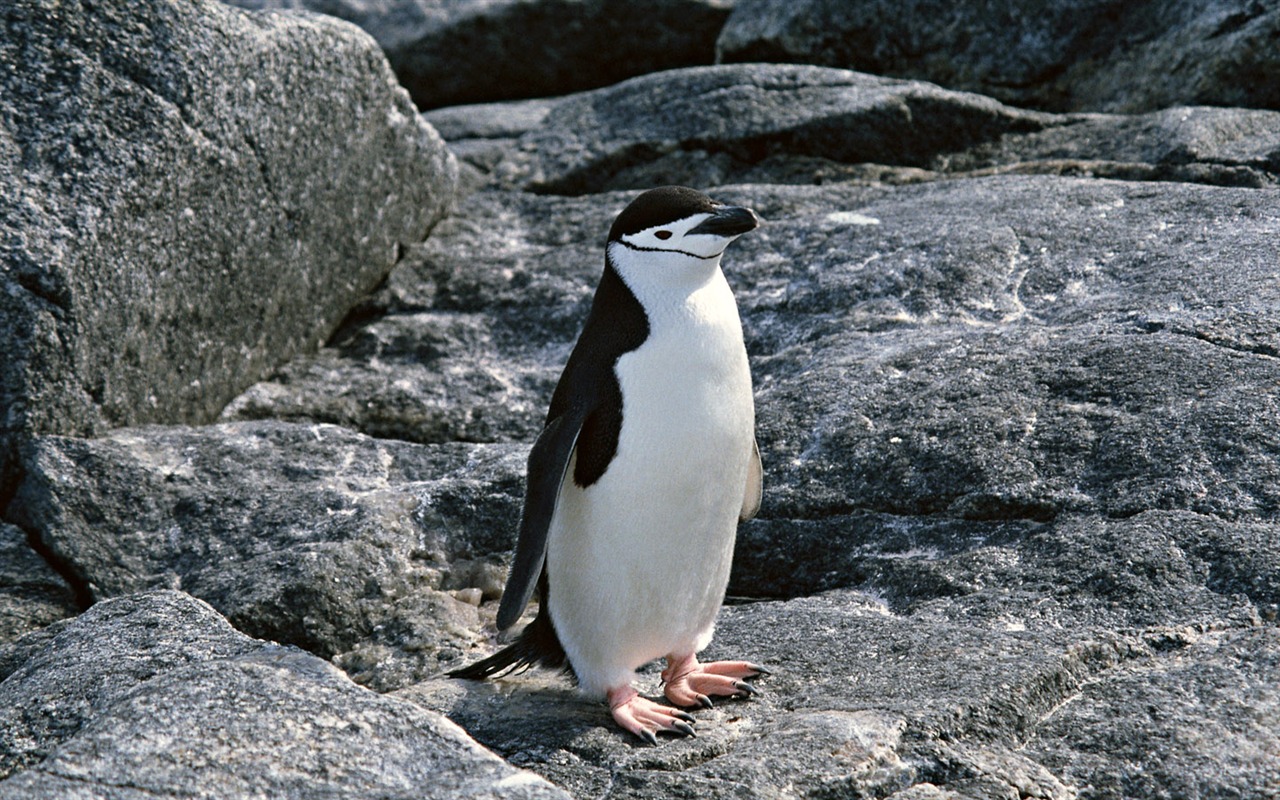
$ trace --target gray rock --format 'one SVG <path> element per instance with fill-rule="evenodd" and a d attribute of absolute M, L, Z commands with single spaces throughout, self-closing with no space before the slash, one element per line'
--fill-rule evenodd
<path fill-rule="evenodd" d="M 329 664 L 299 651 L 256 641 L 237 632 L 207 606 L 179 592 L 158 592 L 102 602 L 64 629 L 0 686 L 0 777 L 0 798 L 67 797 L 105 798 L 270 796 L 277 797 L 451 797 L 549 798 L 566 796 L 535 776 L 510 767 L 481 748 L 447 720 L 406 703 L 359 688 Z"/>
<path fill-rule="evenodd" d="M 375 435 L 420 442 L 473 441 L 531 441 L 540 429 L 550 394 L 585 314 L 603 264 L 602 243 L 610 219 L 627 201 L 620 195 L 581 200 L 486 192 L 470 196 L 456 215 L 442 222 L 427 242 L 413 248 L 366 308 L 375 319 L 311 358 L 298 359 L 232 402 L 222 413 L 225 420 L 275 418 L 341 424 Z"/>
<path fill-rule="evenodd" d="M 25 634 L 77 613 L 79 608 L 70 585 L 30 546 L 26 534 L 14 526 L 0 523 L 0 680 L 7 674 L 5 653 L 7 644 Z"/>
<path fill-rule="evenodd" d="M 253 15 L 207 0 L 192 3 L 66 4 L 40 1 L 7 8 L 0 60 L 11 66 L 0 78 L 0 156 L 1 336 L 9 356 L 0 363 L 0 504 L 18 470 L 10 457 L 27 432 L 92 435 L 122 424 L 209 421 L 233 397 L 293 354 L 315 349 L 337 326 L 356 299 L 376 285 L 395 264 L 405 246 L 421 241 L 451 201 L 456 169 L 437 134 L 420 120 L 371 39 L 346 23 L 318 18 Z"/>
<path fill-rule="evenodd" d="M 398 76 L 421 108 L 562 94 L 607 85 L 638 74 L 714 62 L 717 36 L 733 5 L 733 0 L 589 0 L 376 0 L 228 0 L 247 9 L 305 9 L 335 15 L 361 26 L 378 40 Z"/>
<path fill-rule="evenodd" d="M 452 717 L 489 748 L 580 796 L 655 797 L 691 791 L 714 797 L 809 796 L 988 797 L 1155 797 L 1161 776 L 1190 793 L 1268 797 L 1274 735 L 1260 723 L 1277 701 L 1273 633 L 1280 604 L 1275 382 L 1274 241 L 1280 230 L 1280 192 L 1189 184 L 1010 175 L 908 185 L 728 186 L 712 194 L 757 208 L 767 224 L 736 244 L 725 268 L 740 300 L 757 386 L 760 442 L 765 454 L 766 494 L 761 516 L 741 529 L 730 595 L 711 657 L 747 657 L 775 668 L 759 698 L 702 712 L 698 739 L 640 747 L 609 725 L 606 710 L 555 679 L 533 676 L 488 685 L 429 679 L 396 693 Z M 466 340 L 468 357 L 514 374 L 561 364 L 599 267 L 599 236 L 630 195 L 614 193 L 572 198 L 480 191 L 391 277 L 370 306 L 385 313 L 369 336 L 413 353 L 417 320 L 510 330 L 512 335 Z M 317 370 L 301 383 L 276 387 L 310 415 L 323 413 L 324 376 Z M 1197 701 L 1149 726 L 1151 704 L 1177 705 L 1182 681 Z M 487 626 L 472 648 L 446 654 L 471 661 L 496 645 Z M 378 375 L 351 351 L 340 355 L 348 375 Z M 358 384 L 376 406 L 381 388 L 372 376 Z M 657 670 L 649 667 L 641 685 L 657 694 Z M 537 409 L 547 399 L 530 390 L 521 402 Z"/>
<path fill-rule="evenodd" d="M 906 184 L 949 177 L 1014 172 L 1269 187 L 1280 185 L 1280 112 L 1183 107 L 1142 115 L 1057 115 L 1019 110 L 978 95 L 949 91 L 927 83 L 887 79 L 840 69 L 786 65 L 750 64 L 675 70 L 546 103 L 439 110 L 428 117 L 443 124 L 451 148 L 469 167 L 468 185 L 527 188 L 540 192 L 576 194 L 675 183 L 704 186 L 737 183 L 817 184 L 847 182 Z"/>
<path fill-rule="evenodd" d="M 12 525 L 0 523 L 0 644 L 10 641 L 27 632 L 73 614 L 78 610 L 70 587 L 30 545 L 26 534 Z"/>
<path fill-rule="evenodd" d="M 17 522 L 38 534 L 49 551 L 69 564 L 94 600 L 160 587 L 180 589 L 207 601 L 249 634 L 296 645 L 343 664 L 358 680 L 383 689 L 439 672 L 437 658 L 456 659 L 480 624 L 473 595 L 454 596 L 467 588 L 496 596 L 495 578 L 483 569 L 483 560 L 511 549 L 522 488 L 524 446 L 419 445 L 370 438 L 336 427 L 263 422 L 188 428 L 121 429 L 95 440 L 43 436 L 34 442 L 29 472 L 9 510 Z"/>
<path fill-rule="evenodd" d="M 894 80 L 843 70 L 802 66 L 756 64 L 693 68 L 635 78 L 615 86 L 566 98 L 553 106 L 542 125 L 520 138 L 520 148 L 533 154 L 526 183 L 538 192 L 573 194 L 650 185 L 668 179 L 700 186 L 744 179 L 735 173 L 773 157 L 808 157 L 843 163 L 871 162 L 927 168 L 939 154 L 964 151 L 1011 133 L 1037 131 L 1051 122 L 1050 116 L 1006 107 L 986 97 L 950 92 L 928 84 Z"/>
<path fill-rule="evenodd" d="M 725 62 L 791 62 L 816 64 L 932 81 L 955 89 L 979 92 L 1009 103 L 1052 110 L 1147 111 L 1174 105 L 1198 104 L 1280 109 L 1280 95 L 1275 78 L 1280 72 L 1280 56 L 1273 45 L 1280 28 L 1280 9 L 1272 2 L 1194 0 L 1141 6 L 1108 0 L 1086 2 L 962 2 L 940 6 L 926 2 L 846 2 L 842 0 L 738 0 L 717 44 L 718 58 Z"/>
<path fill-rule="evenodd" d="M 562 682 L 536 675 L 487 684 L 427 681 L 395 695 L 447 713 L 495 751 L 582 796 L 654 798 L 686 791 L 710 798 L 820 796 L 939 797 L 1156 797 L 1162 776 L 1202 797 L 1237 789 L 1239 797 L 1267 798 L 1275 778 L 1275 763 L 1264 756 L 1276 741 L 1266 722 L 1278 702 L 1275 628 L 1159 629 L 1120 635 L 1083 626 L 993 624 L 959 615 L 949 620 L 896 614 L 871 598 L 851 591 L 786 601 L 725 608 L 709 658 L 750 658 L 771 667 L 773 674 L 757 681 L 763 692 L 748 701 L 721 701 L 710 711 L 696 711 L 698 738 L 666 741 L 658 749 L 636 744 L 608 725 L 605 706 L 577 698 Z M 652 696 L 661 693 L 656 669 L 641 675 L 641 689 Z M 1204 740 L 1205 729 L 1231 733 L 1231 738 Z M 1183 692 L 1198 698 L 1194 705 L 1181 702 Z M 1214 701 L 1231 710 L 1224 720 Z M 1162 725 L 1151 728 L 1153 709 Z"/>

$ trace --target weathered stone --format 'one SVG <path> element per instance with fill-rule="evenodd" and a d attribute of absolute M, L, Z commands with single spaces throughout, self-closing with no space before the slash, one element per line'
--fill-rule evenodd
<path fill-rule="evenodd" d="M 837 592 L 783 602 L 726 607 L 709 658 L 744 657 L 767 665 L 774 673 L 757 681 L 763 692 L 748 701 L 720 701 L 711 711 L 696 711 L 698 738 L 668 741 L 656 749 L 638 745 L 608 724 L 605 706 L 573 695 L 564 682 L 535 674 L 488 684 L 431 680 L 395 694 L 445 713 L 512 762 L 539 772 L 579 796 L 659 798 L 679 789 L 710 798 L 817 796 L 969 797 L 1120 797 L 1125 786 L 1142 786 L 1153 797 L 1154 777 L 1189 768 L 1175 783 L 1211 794 L 1227 786 L 1250 798 L 1266 798 L 1276 765 L 1261 755 L 1274 746 L 1275 732 L 1262 729 L 1280 697 L 1275 685 L 1277 639 L 1273 628 L 1157 629 L 1127 636 L 1040 619 L 1019 627 L 956 616 L 950 619 L 898 615 L 863 594 Z M 1096 729 L 1142 727 L 1153 702 L 1172 724 L 1151 736 L 1167 734 L 1183 746 L 1111 746 L 1059 719 L 1080 714 Z M 1232 719 L 1218 724 L 1236 737 L 1205 743 L 1196 733 L 1219 718 L 1211 699 L 1232 709 Z M 639 681 L 647 694 L 660 694 L 657 670 L 648 669 Z M 1173 699 L 1183 681 L 1202 699 L 1190 706 Z M 1156 677 L 1157 685 L 1129 692 L 1145 676 Z M 1228 764 L 1229 773 L 1219 782 L 1213 764 Z"/>
<path fill-rule="evenodd" d="M 612 87 L 572 96 L 553 105 L 542 125 L 520 138 L 520 148 L 532 155 L 527 185 L 540 192 L 574 194 L 662 183 L 664 172 L 681 182 L 699 186 L 738 179 L 726 175 L 774 156 L 806 156 L 846 163 L 872 162 L 927 168 L 939 154 L 963 151 L 1010 133 L 1039 130 L 1052 121 L 1050 116 L 1006 107 L 985 97 L 947 91 L 925 83 L 893 80 L 850 71 L 804 66 L 755 64 L 692 68 L 635 78 Z"/>
<path fill-rule="evenodd" d="M 314 357 L 297 360 L 232 402 L 222 415 L 229 420 L 270 417 L 343 424 L 373 435 L 423 442 L 466 441 L 531 441 L 540 429 L 554 383 L 577 334 L 603 264 L 602 241 L 610 219 L 627 201 L 620 194 L 588 201 L 485 192 L 470 196 L 463 211 L 441 223 L 428 241 L 412 249 L 368 305 L 366 314 L 385 315 L 342 337 Z"/>
<path fill-rule="evenodd" d="M 387 0 L 227 0 L 251 9 L 307 9 L 341 17 L 362 27 L 378 40 L 399 78 L 421 108 L 563 94 L 601 86 L 644 73 L 714 62 L 717 38 L 734 0 Z"/>
<path fill-rule="evenodd" d="M 188 428 L 119 429 L 96 441 L 46 436 L 34 441 L 29 473 L 9 510 L 22 525 L 37 532 L 48 549 L 71 566 L 93 599 L 109 598 L 155 587 L 179 588 L 205 600 L 249 634 L 297 645 L 342 663 L 361 681 L 384 689 L 438 672 L 437 657 L 455 658 L 480 624 L 475 607 L 444 590 L 453 561 L 492 557 L 511 548 L 518 512 L 525 447 L 449 444 L 429 448 L 396 441 L 371 439 L 337 427 L 263 422 Z"/>
<path fill-rule="evenodd" d="M 577 194 L 676 183 L 701 186 L 734 183 L 816 184 L 846 182 L 906 184 L 949 177 L 1015 172 L 1266 187 L 1280 186 L 1280 111 L 1183 107 L 1143 115 L 1058 115 L 1025 111 L 996 103 L 987 97 L 946 90 L 927 83 L 894 80 L 838 69 L 786 65 L 750 64 L 675 70 L 533 106 L 517 104 L 439 110 L 428 117 L 440 122 L 453 150 L 469 167 L 468 185 L 531 188 L 540 192 Z"/>
<path fill-rule="evenodd" d="M 214 2 L 60 3 L 37 0 L 5 5 L 0 74 L 0 247 L 0 336 L 7 356 L 0 364 L 0 504 L 17 472 L 11 456 L 27 432 L 91 435 L 121 424 L 209 421 L 234 396 L 293 354 L 314 349 L 335 329 L 356 299 L 376 285 L 398 260 L 404 246 L 421 241 L 452 199 L 456 167 L 436 133 L 421 121 L 372 40 L 351 25 L 321 18 L 252 15 Z"/>
<path fill-rule="evenodd" d="M 72 589 L 29 544 L 25 533 L 11 525 L 0 523 L 0 647 L 28 632 L 75 614 L 79 610 Z M 0 666 L 0 679 L 6 674 Z"/>
<path fill-rule="evenodd" d="M 727 62 L 790 62 L 816 64 L 932 81 L 955 89 L 979 92 L 1012 104 L 1055 110 L 1147 111 L 1174 105 L 1196 104 L 1280 109 L 1280 56 L 1273 45 L 1280 30 L 1280 10 L 1271 2 L 1193 0 L 1160 4 L 1157 8 L 1107 0 L 1084 2 L 969 2 L 951 3 L 824 0 L 738 0 L 717 42 L 718 59 Z"/>
<path fill-rule="evenodd" d="M 0 686 L 0 777 L 0 798 L 67 797 L 105 798 L 270 796 L 286 798 L 331 797 L 446 798 L 469 796 L 504 798 L 563 798 L 563 794 L 535 776 L 512 768 L 482 749 L 445 718 L 358 687 L 330 665 L 297 650 L 256 641 L 237 632 L 207 606 L 179 592 L 157 592 L 102 602 L 67 626 Z"/>
<path fill-rule="evenodd" d="M 606 710 L 555 679 L 521 678 L 490 685 L 428 680 L 398 694 L 450 715 L 485 744 L 580 796 L 656 797 L 689 790 L 710 797 L 875 795 L 906 798 L 1124 796 L 1135 775 L 1183 773 L 1178 786 L 1249 788 L 1241 796 L 1265 798 L 1269 767 L 1254 756 L 1272 741 L 1251 720 L 1220 722 L 1206 700 L 1172 721 L 1176 746 L 1144 745 L 1147 695 L 1128 691 L 1143 674 L 1178 676 L 1181 653 L 1199 642 L 1236 641 L 1258 661 L 1236 675 L 1236 652 L 1198 651 L 1186 675 L 1227 708 L 1271 704 L 1269 643 L 1280 600 L 1277 353 L 1273 243 L 1280 230 L 1280 194 L 1269 190 L 1008 175 L 912 185 L 729 186 L 712 194 L 757 209 L 767 223 L 737 244 L 724 266 L 740 300 L 757 386 L 759 436 L 766 464 L 765 508 L 741 530 L 730 593 L 736 600 L 830 594 L 727 608 L 710 657 L 747 657 L 775 668 L 759 698 L 705 712 L 698 739 L 643 749 L 609 725 Z M 481 191 L 396 271 L 369 307 L 387 313 L 368 335 L 411 354 L 419 321 L 512 332 L 465 340 L 469 358 L 514 375 L 542 369 L 548 382 L 524 395 L 521 404 L 541 408 L 599 271 L 599 236 L 630 195 L 619 193 L 570 198 Z M 1115 738 L 1138 730 L 1116 757 L 1050 724 L 1082 698 L 1081 714 Z M 326 381 L 314 371 L 281 395 L 319 415 Z M 479 657 L 493 644 L 439 654 L 443 667 Z M 1217 726 L 1235 739 L 1192 745 L 1197 727 Z M 368 369 L 353 349 L 339 354 L 349 375 Z M 384 389 L 370 378 L 359 385 L 376 406 Z M 650 666 L 641 683 L 656 694 L 657 672 Z"/>

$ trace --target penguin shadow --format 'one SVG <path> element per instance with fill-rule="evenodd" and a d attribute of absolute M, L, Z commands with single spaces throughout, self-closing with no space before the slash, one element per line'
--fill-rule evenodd
<path fill-rule="evenodd" d="M 697 761 L 725 752 L 737 737 L 735 730 L 740 700 L 719 700 L 714 710 L 699 709 L 692 711 L 703 725 L 696 737 L 661 736 L 657 748 L 616 726 L 605 703 L 582 696 L 566 677 L 548 671 L 533 670 L 496 680 L 478 681 L 444 678 L 432 682 L 431 697 L 409 697 L 444 714 L 480 743 L 518 765 L 528 767 L 537 762 L 549 760 L 555 751 L 571 752 L 590 762 L 655 766 L 671 761 Z M 642 669 L 636 686 L 644 695 L 658 700 L 662 693 L 654 670 Z"/>
<path fill-rule="evenodd" d="M 463 728 L 480 743 L 504 756 L 516 753 L 550 750 L 576 750 L 575 744 L 598 735 L 612 724 L 607 707 L 603 702 L 591 700 L 578 692 L 567 678 L 545 670 L 531 670 L 497 679 L 478 681 L 444 677 L 428 682 L 433 685 L 425 697 L 415 690 L 409 698 L 444 714 Z M 616 738 L 622 741 L 625 732 L 618 730 Z"/>

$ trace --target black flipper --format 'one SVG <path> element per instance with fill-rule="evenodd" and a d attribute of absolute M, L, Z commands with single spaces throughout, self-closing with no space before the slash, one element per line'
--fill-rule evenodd
<path fill-rule="evenodd" d="M 497 614 L 497 626 L 501 631 L 514 624 L 525 609 L 543 572 L 547 545 L 547 536 L 561 488 L 582 423 L 580 415 L 564 415 L 549 421 L 530 452 L 528 462 L 525 504 L 513 563 Z"/>

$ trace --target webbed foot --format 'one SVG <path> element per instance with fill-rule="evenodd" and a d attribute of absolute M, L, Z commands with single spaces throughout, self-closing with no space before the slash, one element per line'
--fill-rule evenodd
<path fill-rule="evenodd" d="M 685 736 L 696 736 L 693 726 L 695 719 L 687 713 L 677 708 L 659 704 L 640 696 L 630 685 L 607 691 L 607 697 L 613 718 L 619 726 L 633 733 L 651 744 L 658 744 L 657 733 L 664 732 Z"/>
<path fill-rule="evenodd" d="M 710 698 L 718 696 L 745 697 L 759 693 L 759 689 L 744 680 L 770 673 L 764 668 L 746 661 L 727 661 L 700 663 L 694 654 L 684 656 L 667 656 L 668 666 L 662 673 L 665 697 L 676 705 L 685 707 L 699 705 L 709 708 L 713 705 Z"/>

